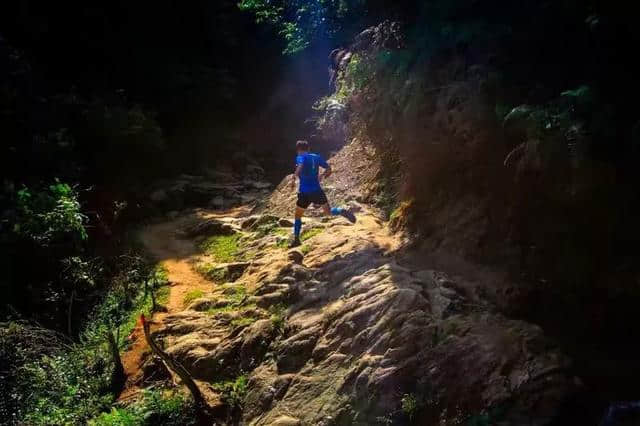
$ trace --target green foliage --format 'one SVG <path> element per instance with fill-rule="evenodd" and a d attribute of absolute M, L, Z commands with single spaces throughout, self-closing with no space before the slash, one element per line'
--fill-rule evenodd
<path fill-rule="evenodd" d="M 53 349 L 39 353 L 31 353 L 23 357 L 20 362 L 14 360 L 17 376 L 14 393 L 21 396 L 19 403 L 22 418 L 29 424 L 81 424 L 110 407 L 114 396 L 108 391 L 111 385 L 113 363 L 106 339 L 106 334 L 115 330 L 117 341 L 121 349 L 126 346 L 126 338 L 135 326 L 137 319 L 141 313 L 151 314 L 152 306 L 150 294 L 145 294 L 143 283 L 137 283 L 137 294 L 130 299 L 124 292 L 126 287 L 116 284 L 105 296 L 102 302 L 94 309 L 78 343 L 65 346 L 61 341 L 50 338 Z M 153 270 L 153 280 L 157 281 L 156 286 L 160 286 L 157 295 L 158 301 L 164 301 L 168 296 L 165 272 L 157 268 Z M 31 343 L 25 340 L 17 345 L 28 345 Z M 126 424 L 126 415 L 121 422 L 112 424 Z M 135 276 L 135 274 L 123 273 L 124 276 Z"/>
<path fill-rule="evenodd" d="M 228 277 L 226 268 L 222 267 L 215 263 L 200 263 L 195 267 L 196 271 L 208 279 L 216 283 L 220 284 L 231 279 Z"/>
<path fill-rule="evenodd" d="M 126 283 L 115 281 L 113 286 L 105 295 L 101 303 L 95 307 L 90 315 L 90 319 L 83 333 L 83 339 L 88 342 L 103 341 L 105 333 L 115 329 L 116 338 L 120 347 L 125 348 L 127 344 L 127 337 L 134 328 L 141 314 L 151 316 L 153 307 L 150 292 L 155 291 L 156 302 L 161 305 L 167 302 L 169 294 L 168 282 L 165 270 L 159 266 L 155 266 L 148 277 L 150 289 L 145 293 L 143 282 Z M 138 272 L 122 272 L 120 276 L 131 277 L 139 277 Z"/>
<path fill-rule="evenodd" d="M 300 236 L 300 240 L 303 242 L 308 240 L 322 233 L 324 229 L 322 228 L 317 227 L 315 228 L 307 229 L 302 232 Z"/>
<path fill-rule="evenodd" d="M 85 226 L 87 219 L 85 215 L 81 213 L 81 207 L 76 189 L 67 184 L 58 181 L 43 189 L 32 189 L 24 187 L 17 192 L 17 219 L 14 225 L 14 232 L 32 241 L 39 246 L 65 245 L 71 242 L 77 246 L 88 238 Z"/>
<path fill-rule="evenodd" d="M 219 235 L 211 237 L 204 241 L 201 245 L 201 249 L 213 257 L 215 261 L 226 263 L 231 262 L 238 259 L 238 256 L 241 249 L 241 234 L 234 234 L 232 235 Z"/>
<path fill-rule="evenodd" d="M 414 420 L 420 408 L 420 404 L 417 398 L 414 394 L 404 394 L 401 400 L 401 409 L 404 415 L 408 417 L 410 421 Z"/>
<path fill-rule="evenodd" d="M 233 291 L 227 294 L 227 296 L 233 303 L 238 304 L 242 302 L 246 297 L 247 295 L 247 291 L 245 287 L 241 285 L 235 285 L 231 287 L 228 288 Z"/>
<path fill-rule="evenodd" d="M 221 393 L 221 399 L 234 410 L 242 408 L 247 390 L 248 379 L 245 374 L 237 376 L 233 381 L 226 381 L 214 383 L 212 385 L 215 390 Z"/>
<path fill-rule="evenodd" d="M 356 16 L 364 10 L 366 0 L 318 0 L 314 1 L 304 0 L 240 0 L 238 5 L 241 10 L 252 12 L 255 16 L 258 23 L 265 23 L 274 26 L 286 42 L 284 54 L 295 54 L 307 48 L 312 41 L 321 38 L 333 38 L 343 29 L 344 23 L 348 21 L 350 16 Z"/>
<path fill-rule="evenodd" d="M 112 408 L 111 412 L 103 413 L 88 423 L 92 426 L 137 426 L 170 425 L 178 426 L 195 424 L 195 414 L 194 407 L 185 396 L 180 393 L 160 390 L 144 390 L 142 399 L 131 405 L 124 408 Z"/>
<path fill-rule="evenodd" d="M 48 425 L 79 424 L 110 406 L 113 396 L 103 391 L 109 385 L 110 373 L 102 364 L 106 359 L 104 353 L 94 353 L 87 347 L 77 346 L 59 352 L 52 356 L 46 355 L 36 360 L 26 363 L 20 370 L 20 380 L 17 388 L 24 390 L 22 405 L 25 409 L 24 421 L 28 424 Z"/>
<path fill-rule="evenodd" d="M 329 97 L 322 98 L 314 104 L 314 109 L 323 111 L 330 105 L 335 102 L 345 105 L 350 97 L 354 94 L 366 88 L 369 83 L 373 81 L 374 72 L 373 61 L 369 58 L 365 57 L 355 52 L 351 57 L 345 70 L 339 74 L 336 80 L 336 93 Z"/>

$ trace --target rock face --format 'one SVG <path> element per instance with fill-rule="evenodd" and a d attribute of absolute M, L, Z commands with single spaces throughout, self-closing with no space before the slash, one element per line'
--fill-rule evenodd
<path fill-rule="evenodd" d="M 493 314 L 469 301 L 460 289 L 444 275 L 435 271 L 413 271 L 363 253 L 344 261 L 337 261 L 320 282 L 296 282 L 301 297 L 312 301 L 312 307 L 292 312 L 289 322 L 290 333 L 274 344 L 276 360 L 254 374 L 263 376 L 250 391 L 249 400 L 263 394 L 277 382 L 292 375 L 286 393 L 272 399 L 266 412 L 254 417 L 247 411 L 244 421 L 248 424 L 273 425 L 286 412 L 306 424 L 372 424 L 379 418 L 387 416 L 399 421 L 405 416 L 397 392 L 402 389 L 416 399 L 423 424 L 433 424 L 446 415 L 453 421 L 457 412 L 478 413 L 489 407 L 505 406 L 505 424 L 544 424 L 553 418 L 563 397 L 575 386 L 568 374 L 569 360 L 545 341 L 542 331 L 535 326 Z M 303 288 L 312 286 L 315 291 L 311 295 Z"/>
<path fill-rule="evenodd" d="M 247 250 L 255 250 L 252 261 L 217 265 L 230 274 L 220 281 L 238 280 L 232 284 L 213 284 L 211 294 L 192 302 L 185 311 L 165 317 L 163 328 L 157 331 L 168 352 L 182 362 L 197 380 L 209 382 L 231 380 L 239 374 L 248 374 L 248 387 L 239 424 L 253 425 L 293 424 L 308 425 L 334 425 L 411 424 L 457 424 L 495 409 L 500 412 L 500 425 L 543 425 L 549 423 L 577 386 L 570 372 L 570 361 L 546 339 L 540 327 L 499 314 L 495 305 L 483 296 L 489 292 L 491 283 L 472 283 L 439 270 L 414 265 L 410 252 L 399 252 L 399 238 L 389 234 L 369 209 L 362 207 L 355 225 L 339 219 L 324 222 L 305 218 L 305 226 L 320 230 L 306 242 L 305 254 L 287 251 L 274 244 L 274 236 L 264 232 L 279 223 L 279 216 L 268 214 L 234 219 L 229 225 L 246 234 Z"/>

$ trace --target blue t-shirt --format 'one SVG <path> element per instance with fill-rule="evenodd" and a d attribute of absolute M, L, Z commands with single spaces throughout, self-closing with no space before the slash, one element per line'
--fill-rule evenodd
<path fill-rule="evenodd" d="M 300 181 L 299 190 L 300 193 L 311 193 L 320 191 L 321 187 L 318 179 L 319 171 L 319 166 L 325 168 L 325 169 L 329 167 L 327 163 L 320 155 L 311 153 L 301 154 L 296 156 L 296 166 L 302 165 L 302 169 L 299 177 Z"/>

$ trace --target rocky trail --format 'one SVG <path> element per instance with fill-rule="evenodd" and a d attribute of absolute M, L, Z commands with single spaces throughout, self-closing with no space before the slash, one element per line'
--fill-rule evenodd
<path fill-rule="evenodd" d="M 193 241 L 185 239 L 176 238 L 175 232 L 179 227 L 183 219 L 175 219 L 169 221 L 145 227 L 140 233 L 140 240 L 151 256 L 158 260 L 167 273 L 167 278 L 170 284 L 169 298 L 162 312 L 156 312 L 151 320 L 153 331 L 161 328 L 163 321 L 166 316 L 183 310 L 185 297 L 189 292 L 206 292 L 210 290 L 212 283 L 194 270 L 190 262 L 197 252 L 197 248 Z M 127 379 L 124 390 L 121 394 L 119 400 L 124 401 L 135 396 L 141 390 L 139 386 L 143 374 L 142 367 L 145 359 L 149 354 L 149 348 L 144 338 L 142 326 L 139 322 L 130 337 L 132 343 L 130 347 L 122 356 L 123 365 Z M 209 213 L 209 217 L 233 217 L 246 214 L 247 208 L 237 208 L 221 213 Z"/>
<path fill-rule="evenodd" d="M 218 424 L 282 425 L 462 424 L 470 418 L 493 419 L 509 424 L 546 425 L 576 388 L 569 361 L 545 336 L 540 327 L 504 316 L 501 305 L 509 301 L 510 287 L 502 277 L 445 257 L 411 252 L 399 234 L 393 234 L 375 209 L 353 200 L 356 196 L 335 190 L 334 199 L 347 200 L 359 219 L 354 226 L 341 218 L 308 217 L 304 220 L 303 246 L 291 251 L 285 247 L 292 228 L 283 206 L 294 206 L 283 182 L 259 208 L 239 207 L 229 210 L 194 210 L 167 221 L 146 227 L 141 234 L 143 244 L 167 269 L 171 286 L 167 312 L 154 315 L 153 334 L 169 354 L 185 366 L 204 393 Z M 131 350 L 122 356 L 129 379 L 124 397 L 134 394 L 139 389 L 170 378 L 160 361 L 149 354 L 137 329 Z M 326 185 L 330 188 L 344 188 L 340 171 Z"/>

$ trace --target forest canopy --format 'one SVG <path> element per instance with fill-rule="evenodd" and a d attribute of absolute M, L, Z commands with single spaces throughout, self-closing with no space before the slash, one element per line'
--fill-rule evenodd
<path fill-rule="evenodd" d="M 368 0 L 320 0 L 316 1 L 294 0 L 281 0 L 277 1 L 263 0 L 241 0 L 238 5 L 240 9 L 252 12 L 255 16 L 258 23 L 266 23 L 274 26 L 278 32 L 286 41 L 285 54 L 295 54 L 307 48 L 311 43 L 320 39 L 327 39 L 335 42 L 336 37 L 342 33 L 347 20 L 364 12 Z"/>

